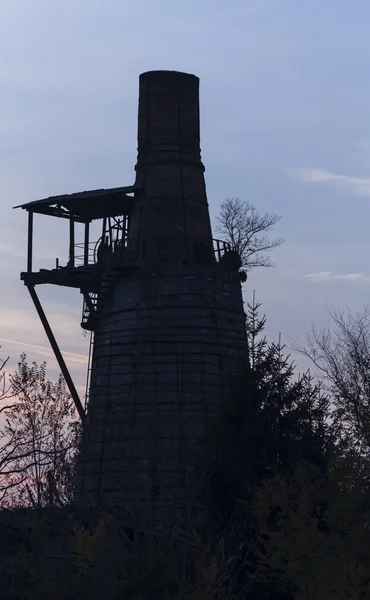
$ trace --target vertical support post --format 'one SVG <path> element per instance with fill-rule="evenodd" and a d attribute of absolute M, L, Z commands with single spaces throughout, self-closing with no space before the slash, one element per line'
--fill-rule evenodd
<path fill-rule="evenodd" d="M 50 326 L 35 289 L 33 285 L 25 283 L 27 287 L 32 299 L 45 331 L 58 363 L 74 402 L 82 423 L 85 421 L 85 412 L 74 384 L 58 345 Z"/>
<path fill-rule="evenodd" d="M 110 217 L 108 217 L 108 221 L 109 237 L 109 244 L 112 248 L 113 244 L 113 236 L 112 225 L 112 221 Z"/>
<path fill-rule="evenodd" d="M 84 266 L 88 266 L 89 258 L 89 222 L 85 222 L 84 241 Z"/>
<path fill-rule="evenodd" d="M 123 244 L 125 248 L 127 245 L 128 234 L 129 226 L 129 220 L 127 215 L 124 215 L 123 222 Z"/>
<path fill-rule="evenodd" d="M 75 264 L 75 230 L 74 226 L 75 224 L 74 219 L 70 218 L 70 234 L 69 253 L 69 257 L 70 263 L 74 268 Z"/>
<path fill-rule="evenodd" d="M 217 250 L 217 260 L 219 261 L 222 255 L 221 249 L 220 246 L 220 241 L 218 240 L 216 240 Z"/>
<path fill-rule="evenodd" d="M 32 211 L 28 211 L 28 241 L 27 262 L 27 272 L 30 273 L 32 272 L 32 262 L 33 240 L 33 213 Z"/>

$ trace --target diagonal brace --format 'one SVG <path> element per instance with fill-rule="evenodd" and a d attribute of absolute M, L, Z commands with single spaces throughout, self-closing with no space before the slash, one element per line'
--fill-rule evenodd
<path fill-rule="evenodd" d="M 33 301 L 38 314 L 43 325 L 44 329 L 55 355 L 57 361 L 65 380 L 74 402 L 78 413 L 83 424 L 85 420 L 85 412 L 78 394 L 73 382 L 70 374 L 56 340 L 50 326 L 35 289 L 31 284 L 26 284 L 26 285 Z"/>

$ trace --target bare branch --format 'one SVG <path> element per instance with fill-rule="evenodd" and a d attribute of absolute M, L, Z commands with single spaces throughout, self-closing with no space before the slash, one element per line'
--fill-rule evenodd
<path fill-rule="evenodd" d="M 239 253 L 242 261 L 242 266 L 248 270 L 257 267 L 272 267 L 273 265 L 268 255 L 269 251 L 280 246 L 284 240 L 280 238 L 272 239 L 262 234 L 271 230 L 274 225 L 280 221 L 281 217 L 276 214 L 269 214 L 259 215 L 253 205 L 238 198 L 228 198 L 221 205 L 221 210 L 217 219 L 218 223 L 217 230 L 224 240 L 230 243 L 231 247 Z"/>
<path fill-rule="evenodd" d="M 370 452 L 370 311 L 366 308 L 362 313 L 352 314 L 349 310 L 347 314 L 335 311 L 329 312 L 332 327 L 323 329 L 319 332 L 313 325 L 311 332 L 306 337 L 306 346 L 294 345 L 294 349 L 311 360 L 315 366 L 319 377 L 332 399 L 336 419 L 341 422 L 348 438 L 352 439 L 353 444 L 360 445 L 366 452 Z"/>
<path fill-rule="evenodd" d="M 75 413 L 70 396 L 61 377 L 56 383 L 46 379 L 46 364 L 28 366 L 25 355 L 22 355 L 16 372 L 10 378 L 10 390 L 17 400 L 11 404 L 1 407 L 0 413 L 6 417 L 4 426 L 0 432 L 0 498 L 8 506 L 18 506 L 29 502 L 32 497 L 39 507 L 53 503 L 63 504 L 70 501 L 73 490 L 73 476 L 80 429 L 75 422 Z M 47 479 L 52 477 L 53 485 L 52 495 L 48 491 Z"/>

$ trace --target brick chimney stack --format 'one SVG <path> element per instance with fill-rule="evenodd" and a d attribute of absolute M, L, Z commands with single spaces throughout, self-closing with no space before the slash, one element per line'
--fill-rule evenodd
<path fill-rule="evenodd" d="M 212 236 L 204 178 L 204 167 L 201 161 L 200 146 L 199 103 L 199 80 L 196 76 L 173 71 L 152 71 L 140 75 L 138 127 L 138 155 L 136 167 L 136 184 L 143 189 L 143 194 L 139 195 L 131 218 L 129 238 L 137 250 L 140 258 L 150 261 L 172 260 L 192 261 L 202 252 L 209 261 L 213 261 Z"/>

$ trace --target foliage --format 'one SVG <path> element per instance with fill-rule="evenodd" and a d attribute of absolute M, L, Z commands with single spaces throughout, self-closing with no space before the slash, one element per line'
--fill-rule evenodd
<path fill-rule="evenodd" d="M 0 597 L 7 597 L 10 586 L 16 598 L 39 599 L 57 598 L 61 600 L 74 598 L 90 600 L 105 598 L 122 598 L 136 600 L 213 600 L 237 600 L 231 591 L 232 583 L 229 576 L 232 571 L 233 557 L 229 557 L 221 537 L 214 548 L 206 544 L 201 536 L 194 531 L 189 531 L 190 543 L 185 545 L 172 537 L 153 533 L 149 528 L 135 536 L 122 525 L 125 520 L 122 514 L 101 514 L 93 519 L 83 519 L 71 513 L 53 524 L 51 520 L 37 515 L 29 515 L 27 523 L 28 538 L 22 549 L 12 556 L 11 562 L 7 552 L 5 566 L 0 560 Z M 9 581 L 6 571 L 11 565 L 15 576 Z"/>
<path fill-rule="evenodd" d="M 335 462 L 327 477 L 314 466 L 301 460 L 292 473 L 283 475 L 279 473 L 263 482 L 255 493 L 254 506 L 259 533 L 259 557 L 262 565 L 261 578 L 277 581 L 282 588 L 294 590 L 297 599 L 308 600 L 359 600 L 370 596 L 370 530 L 367 524 L 370 518 L 370 495 L 368 486 L 364 486 L 364 481 L 352 471 L 351 486 L 343 485 L 345 473 L 351 465 L 344 456 Z"/>
<path fill-rule="evenodd" d="M 218 223 L 217 230 L 226 242 L 230 243 L 232 250 L 236 250 L 240 255 L 243 267 L 247 270 L 257 267 L 269 267 L 274 266 L 268 255 L 269 251 L 281 245 L 284 241 L 280 238 L 271 239 L 265 235 L 281 218 L 279 215 L 266 213 L 263 215 L 258 214 L 254 206 L 248 202 L 242 200 L 238 198 L 227 198 L 221 205 L 220 215 L 217 218 Z"/>
<path fill-rule="evenodd" d="M 233 557 L 229 557 L 222 537 L 217 540 L 214 546 L 207 544 L 201 535 L 194 530 L 190 530 L 186 545 L 167 535 L 155 535 L 149 530 L 133 543 L 124 538 L 123 532 L 111 515 L 103 524 L 103 529 L 99 521 L 92 537 L 80 531 L 85 542 L 83 550 L 80 545 L 79 557 L 82 565 L 90 564 L 90 576 L 85 572 L 89 581 L 92 573 L 100 573 L 103 589 L 105 584 L 107 570 L 103 567 L 108 561 L 111 572 L 114 564 L 116 575 L 115 579 L 116 587 L 124 597 L 131 597 L 137 600 L 161 600 L 165 598 L 171 598 L 175 600 L 213 600 L 227 598 L 236 599 L 232 592 L 232 582 L 228 579 L 233 567 Z M 104 530 L 105 543 L 96 542 L 95 536 L 99 537 Z M 105 557 L 102 561 L 102 550 Z M 96 589 L 96 584 L 92 587 Z"/>
<path fill-rule="evenodd" d="M 10 377 L 10 388 L 14 401 L 1 408 L 6 421 L 0 432 L 0 489 L 2 506 L 10 507 L 31 505 L 35 507 L 50 505 L 62 506 L 70 501 L 73 491 L 74 463 L 80 435 L 80 427 L 75 414 L 75 410 L 62 376 L 55 383 L 46 378 L 46 363 L 39 365 L 35 362 L 29 366 L 23 353 L 18 366 L 18 370 Z"/>

